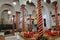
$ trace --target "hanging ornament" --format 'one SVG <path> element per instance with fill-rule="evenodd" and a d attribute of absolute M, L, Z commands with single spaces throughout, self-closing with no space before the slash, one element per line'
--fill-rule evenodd
<path fill-rule="evenodd" d="M 13 5 L 14 5 L 18 4 L 16 2 L 19 0 L 13 0 Z"/>

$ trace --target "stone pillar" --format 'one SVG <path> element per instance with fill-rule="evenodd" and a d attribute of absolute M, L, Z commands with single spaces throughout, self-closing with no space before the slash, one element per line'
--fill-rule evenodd
<path fill-rule="evenodd" d="M 59 23 L 58 16 L 57 7 L 58 9 L 57 5 L 57 1 L 54 1 L 53 3 L 53 7 L 55 15 L 55 19 L 56 25 L 56 29 L 58 29 Z"/>
<path fill-rule="evenodd" d="M 21 12 L 16 12 L 16 30 L 19 30 L 19 22 L 20 20 L 19 21 L 20 17 L 19 19 L 20 13 Z"/>
<path fill-rule="evenodd" d="M 14 23 L 15 15 L 13 15 L 13 21 L 12 32 L 13 36 L 15 32 L 14 27 L 15 29 Z"/>
<path fill-rule="evenodd" d="M 43 36 L 43 24 L 42 15 L 42 11 L 41 0 L 37 0 L 37 4 L 38 14 L 38 20 L 37 18 L 38 22 L 38 29 L 39 37 L 42 36 Z"/>
<path fill-rule="evenodd" d="M 49 14 L 50 18 L 50 26 L 52 29 L 52 12 L 50 10 L 50 16 Z"/>
<path fill-rule="evenodd" d="M 23 5 L 21 6 L 22 14 L 22 31 L 25 31 L 25 27 L 24 20 L 24 13 L 25 5 Z"/>
<path fill-rule="evenodd" d="M 30 32 L 32 32 L 32 20 L 31 15 L 29 15 L 30 17 Z"/>

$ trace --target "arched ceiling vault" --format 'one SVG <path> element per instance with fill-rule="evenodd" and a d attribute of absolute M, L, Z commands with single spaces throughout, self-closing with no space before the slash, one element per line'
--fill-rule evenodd
<path fill-rule="evenodd" d="M 1 13 L 5 10 L 9 10 L 13 13 L 14 13 L 14 9 L 15 10 L 13 6 L 9 4 L 3 4 L 0 9 L 0 13 Z"/>

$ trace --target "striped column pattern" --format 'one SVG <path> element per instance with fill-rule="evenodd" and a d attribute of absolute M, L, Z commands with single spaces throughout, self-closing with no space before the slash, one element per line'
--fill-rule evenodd
<path fill-rule="evenodd" d="M 39 36 L 43 35 L 43 24 L 42 15 L 42 11 L 41 0 L 37 0 L 37 4 L 38 14 L 38 19 L 37 17 L 38 21 L 38 25 L 39 29 L 38 27 Z"/>
<path fill-rule="evenodd" d="M 59 25 L 58 15 L 57 8 L 57 2 L 55 2 L 57 1 L 53 2 L 53 7 L 55 14 L 55 16 L 56 28 L 57 29 Z"/>

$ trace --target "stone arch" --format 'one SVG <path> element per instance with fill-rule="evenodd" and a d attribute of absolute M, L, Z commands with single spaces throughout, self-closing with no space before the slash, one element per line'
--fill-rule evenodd
<path fill-rule="evenodd" d="M 10 6 L 13 8 L 15 8 L 10 4 L 5 3 L 7 4 L 2 4 L 1 7 L 5 5 Z"/>
<path fill-rule="evenodd" d="M 2 4 L 0 8 L 0 12 L 4 11 L 2 10 L 7 10 L 11 9 L 15 10 L 15 8 L 10 4 L 4 3 L 6 4 Z"/>
<path fill-rule="evenodd" d="M 10 16 L 15 15 L 15 11 L 13 10 L 15 10 L 13 6 L 10 4 L 2 4 L 0 10 L 0 21 L 1 19 L 2 12 L 3 14 L 5 10 L 6 13 L 9 9 L 11 12 L 12 12 Z"/>

